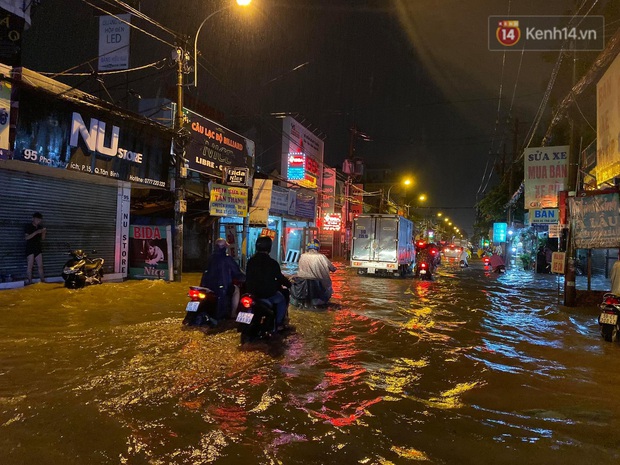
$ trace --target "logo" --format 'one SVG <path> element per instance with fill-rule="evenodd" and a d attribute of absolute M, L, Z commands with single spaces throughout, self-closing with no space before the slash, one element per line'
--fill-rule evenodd
<path fill-rule="evenodd" d="M 518 43 L 521 36 L 521 32 L 519 28 L 519 21 L 502 20 L 498 22 L 498 27 L 496 30 L 496 37 L 499 43 L 505 46 L 513 46 Z"/>

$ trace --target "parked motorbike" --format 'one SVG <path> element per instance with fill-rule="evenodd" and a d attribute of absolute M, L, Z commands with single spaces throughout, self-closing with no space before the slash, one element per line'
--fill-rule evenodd
<path fill-rule="evenodd" d="M 241 307 L 237 315 L 236 321 L 239 323 L 238 330 L 241 334 L 240 339 L 241 345 L 263 339 L 269 339 L 272 335 L 276 333 L 276 320 L 275 322 L 276 311 L 275 306 L 266 300 L 258 299 L 253 294 L 244 294 L 240 300 Z M 287 304 L 287 312 L 285 318 L 285 323 L 288 318 L 288 307 L 290 296 L 289 290 L 284 288 L 280 291 L 284 294 Z"/>
<path fill-rule="evenodd" d="M 618 336 L 620 332 L 619 316 L 620 314 L 620 296 L 609 293 L 603 295 L 603 302 L 598 306 L 601 311 L 598 322 L 601 330 L 601 334 L 605 341 L 612 342 L 618 341 Z"/>
<path fill-rule="evenodd" d="M 65 287 L 71 289 L 78 289 L 90 284 L 101 284 L 103 281 L 103 270 L 104 258 L 98 258 L 90 259 L 85 251 L 81 249 L 76 249 L 69 252 L 72 258 L 66 262 L 63 269 L 62 276 L 65 282 Z"/>
<path fill-rule="evenodd" d="M 212 326 L 218 323 L 213 318 L 217 309 L 217 303 L 218 299 L 216 294 L 208 288 L 197 286 L 190 286 L 188 293 L 190 300 L 186 307 L 186 314 L 182 324 L 188 326 L 201 326 L 208 325 Z"/>

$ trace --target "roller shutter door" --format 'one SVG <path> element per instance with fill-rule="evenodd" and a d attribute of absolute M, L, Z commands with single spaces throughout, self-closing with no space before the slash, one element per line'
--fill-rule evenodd
<path fill-rule="evenodd" d="M 25 225 L 32 221 L 32 214 L 37 211 L 43 215 L 43 224 L 47 229 L 46 239 L 43 243 L 44 270 L 47 277 L 60 276 L 64 264 L 69 258 L 67 253 L 70 248 L 81 248 L 89 252 L 93 249 L 97 250 L 96 255 L 105 259 L 105 271 L 110 274 L 114 269 L 116 224 L 117 187 L 74 180 L 60 179 L 16 171 L 0 170 L 0 276 L 12 275 L 14 281 L 24 279 L 26 275 L 26 265 L 24 231 Z M 38 277 L 35 264 L 34 278 Z"/>

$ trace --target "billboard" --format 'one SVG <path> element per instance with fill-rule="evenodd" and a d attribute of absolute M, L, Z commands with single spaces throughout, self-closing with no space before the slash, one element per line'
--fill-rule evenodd
<path fill-rule="evenodd" d="M 620 130 L 620 113 L 617 108 L 620 100 L 620 54 L 614 60 L 597 84 L 597 131 L 596 168 L 595 172 L 597 185 L 600 186 L 616 177 L 620 176 L 620 151 L 618 137 Z"/>
<path fill-rule="evenodd" d="M 575 247 L 584 249 L 597 248 L 616 248 L 620 246 L 620 205 L 618 193 L 607 193 L 582 197 L 569 197 L 569 202 L 571 229 Z"/>
<path fill-rule="evenodd" d="M 89 107 L 21 87 L 19 97 L 20 102 L 17 120 L 14 159 L 34 164 L 81 172 L 123 181 L 129 181 L 156 187 L 168 188 L 168 180 L 172 134 L 150 122 L 128 117 L 120 113 L 112 113 L 102 108 Z"/>
<path fill-rule="evenodd" d="M 524 149 L 524 183 L 525 209 L 544 208 L 558 208 L 558 193 L 566 188 L 568 183 L 569 159 L 569 146 L 554 146 L 550 147 L 537 147 Z"/>
<path fill-rule="evenodd" d="M 190 130 L 191 138 L 185 150 L 185 156 L 187 160 L 189 169 L 221 179 L 225 170 L 234 169 L 253 168 L 254 162 L 255 146 L 254 142 L 230 130 L 215 122 L 201 116 L 189 110 L 183 109 L 188 121 L 184 126 Z"/>
<path fill-rule="evenodd" d="M 213 216 L 223 216 L 244 217 L 248 215 L 248 189 L 239 187 L 228 186 L 212 183 L 209 185 L 210 193 L 209 214 Z"/>
<path fill-rule="evenodd" d="M 324 157 L 324 144 L 322 140 L 296 120 L 288 115 L 283 121 L 282 155 L 281 160 L 282 175 L 285 179 L 295 181 L 302 180 L 296 183 L 314 188 L 321 184 L 320 176 L 321 172 L 320 168 L 322 165 Z M 289 163 L 292 161 L 293 172 L 289 174 Z M 290 155 L 296 155 L 299 157 L 289 160 Z M 300 168 L 304 169 L 302 177 Z M 316 178 L 313 183 L 312 177 Z M 308 178 L 305 177 L 307 172 Z"/>
<path fill-rule="evenodd" d="M 119 14 L 115 16 L 99 16 L 99 47 L 98 70 L 102 71 L 123 70 L 128 69 L 129 65 L 130 35 L 131 28 L 129 24 L 131 19 L 131 14 Z"/>

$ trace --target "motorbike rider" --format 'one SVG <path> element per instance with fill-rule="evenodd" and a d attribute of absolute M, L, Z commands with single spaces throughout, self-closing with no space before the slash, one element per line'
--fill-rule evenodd
<path fill-rule="evenodd" d="M 292 283 L 282 274 L 279 263 L 269 256 L 272 245 L 272 239 L 267 236 L 260 236 L 256 241 L 255 247 L 257 252 L 248 260 L 246 271 L 246 290 L 252 294 L 258 299 L 264 300 L 269 302 L 276 308 L 276 328 L 279 330 L 283 329 L 284 319 L 286 315 L 287 305 L 286 299 L 280 290 L 282 286 L 290 288 Z"/>
<path fill-rule="evenodd" d="M 463 248 L 463 249 L 460 256 L 460 261 L 462 266 L 466 267 L 470 266 L 468 264 L 468 259 L 469 255 L 467 249 Z"/>
<path fill-rule="evenodd" d="M 207 267 L 203 274 L 200 285 L 201 287 L 205 287 L 215 292 L 218 298 L 217 303 L 217 308 L 213 316 L 216 321 L 233 316 L 236 311 L 239 301 L 240 294 L 239 289 L 234 283 L 245 281 L 245 276 L 234 259 L 227 254 L 229 244 L 222 238 L 218 238 L 215 242 L 215 248 L 207 263 Z"/>
<path fill-rule="evenodd" d="M 320 243 L 318 239 L 313 239 L 306 246 L 307 251 L 300 256 L 298 272 L 296 276 L 293 280 L 293 286 L 291 290 L 291 297 L 300 303 L 309 302 L 310 305 L 319 307 L 326 306 L 333 293 L 332 283 L 330 276 L 330 272 L 335 272 L 336 268 L 327 257 L 319 252 L 320 248 Z"/>
<path fill-rule="evenodd" d="M 433 254 L 431 251 L 430 245 L 423 241 L 418 241 L 417 245 L 417 249 L 416 262 L 421 263 L 427 263 L 430 272 L 434 272 L 436 264 L 436 254 Z"/>
<path fill-rule="evenodd" d="M 489 263 L 491 267 L 491 268 L 494 272 L 498 272 L 500 271 L 500 267 L 504 267 L 505 269 L 505 264 L 504 260 L 501 255 L 500 255 L 495 251 L 494 250 Z"/>

